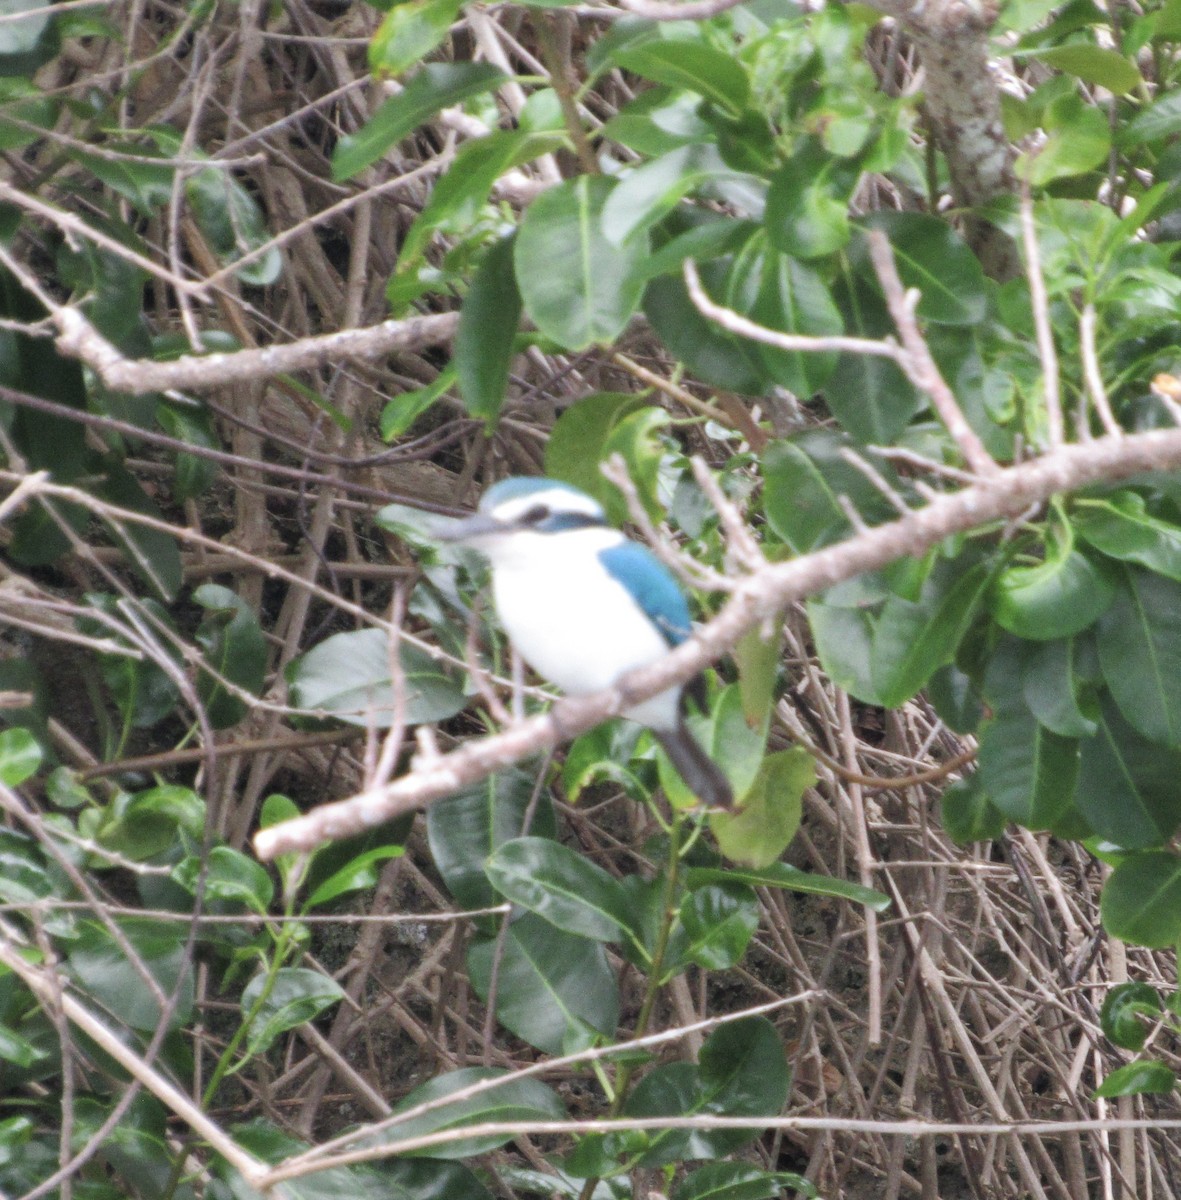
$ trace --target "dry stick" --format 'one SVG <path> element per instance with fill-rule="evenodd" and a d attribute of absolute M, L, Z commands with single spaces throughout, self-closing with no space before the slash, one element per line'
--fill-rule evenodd
<path fill-rule="evenodd" d="M 265 1165 L 244 1150 L 182 1092 L 125 1045 L 121 1038 L 70 993 L 63 990 L 60 994 L 61 1007 L 69 1020 L 220 1154 L 254 1187 L 268 1174 Z M 0 963 L 16 974 L 43 1003 L 54 1004 L 60 992 L 45 970 L 26 962 L 13 943 L 5 937 L 0 943 Z"/>
<path fill-rule="evenodd" d="M 1158 430 L 1117 439 L 1106 438 L 1082 445 L 1066 445 L 1043 457 L 1001 471 L 973 486 L 934 501 L 908 516 L 860 533 L 843 542 L 789 562 L 772 564 L 736 581 L 733 592 L 720 614 L 662 660 L 626 674 L 615 686 L 592 695 L 562 699 L 547 713 L 534 716 L 499 734 L 467 742 L 458 749 L 424 763 L 388 785 L 314 810 L 302 817 L 262 831 L 255 838 L 256 852 L 265 860 L 281 853 L 310 850 L 326 842 L 354 834 L 444 797 L 504 767 L 579 734 L 645 699 L 688 679 L 729 651 L 742 635 L 789 604 L 908 556 L 920 555 L 950 535 L 1014 517 L 1051 496 L 1102 480 L 1110 483 L 1147 470 L 1167 470 L 1181 466 L 1181 430 Z"/>
<path fill-rule="evenodd" d="M 1044 396 L 1047 416 L 1049 445 L 1052 449 L 1060 446 L 1064 439 L 1064 425 L 1060 394 L 1059 367 L 1050 320 L 1047 293 L 1040 265 L 1040 259 L 1028 183 L 1021 188 L 1020 219 L 1026 271 L 1030 292 L 1037 344 L 1042 367 Z"/>
<path fill-rule="evenodd" d="M 901 339 L 903 352 L 898 361 L 912 383 L 927 395 L 941 420 L 973 471 L 983 477 L 995 473 L 999 468 L 967 421 L 954 395 L 943 378 L 918 327 L 915 315 L 918 293 L 903 289 L 888 239 L 881 230 L 869 230 L 866 235 L 870 256 L 882 288 L 886 302 Z"/>
<path fill-rule="evenodd" d="M 1080 341 L 1085 383 L 1092 402 L 1107 433 L 1115 438 L 1123 435 L 1123 430 L 1116 420 L 1109 401 L 1103 381 L 1096 348 L 1096 312 L 1093 303 L 1087 301 L 1080 318 Z"/>

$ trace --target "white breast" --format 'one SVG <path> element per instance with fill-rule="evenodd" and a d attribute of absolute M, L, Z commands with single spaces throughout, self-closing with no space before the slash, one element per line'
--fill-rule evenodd
<path fill-rule="evenodd" d="M 617 531 L 595 528 L 550 535 L 523 532 L 500 538 L 487 551 L 493 564 L 493 591 L 497 612 L 504 629 L 523 659 L 540 675 L 573 696 L 610 687 L 624 672 L 662 658 L 669 650 L 665 639 L 634 603 L 624 587 L 607 573 L 597 553 L 624 540 Z M 661 730 L 676 727 L 679 689 L 672 689 L 628 711 L 628 717 Z"/>

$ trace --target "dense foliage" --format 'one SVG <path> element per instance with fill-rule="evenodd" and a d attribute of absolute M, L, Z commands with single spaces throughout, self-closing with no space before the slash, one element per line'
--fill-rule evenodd
<path fill-rule="evenodd" d="M 1175 427 L 1178 408 L 1181 4 L 1010 1 L 981 37 L 1000 76 L 1006 186 L 973 207 L 916 75 L 921 16 L 891 6 L 744 4 L 692 20 L 547 3 L 490 9 L 449 0 L 384 5 L 9 5 L 0 17 L 0 411 L 5 467 L 0 736 L 0 1192 L 6 1195 L 248 1197 L 272 1182 L 287 1197 L 562 1195 L 601 1200 L 661 1187 L 676 1200 L 749 1200 L 842 1185 L 831 1160 L 766 1139 L 809 1066 L 822 1102 L 843 1086 L 784 1042 L 783 1011 L 812 1004 L 801 1038 L 841 1011 L 824 984 L 813 994 L 789 924 L 759 947 L 767 917 L 818 895 L 835 923 L 904 919 L 931 899 L 873 871 L 865 796 L 836 803 L 829 874 L 796 835 L 842 786 L 917 789 L 939 787 L 942 829 L 982 858 L 1022 832 L 1043 834 L 1101 895 L 1102 930 L 1119 944 L 1174 953 L 1181 940 L 1181 491 L 1175 471 L 1120 473 L 895 556 L 749 632 L 711 673 L 696 729 L 744 799 L 739 814 L 704 816 L 646 734 L 613 722 L 430 805 L 423 834 L 407 819 L 270 866 L 251 854 L 249 834 L 392 777 L 545 701 L 511 688 L 509 654 L 484 603 L 484 567 L 435 537 L 487 480 L 540 470 L 594 492 L 617 521 L 665 522 L 698 581 L 703 621 L 723 607 L 730 579 L 831 546 L 1076 445 Z M 1107 1097 L 1174 1096 L 1181 1000 L 1154 957 L 1132 950 L 1145 978 L 1111 975 L 1088 1015 L 1109 1041 L 1064 1034 L 1070 1112 L 1102 1115 Z M 340 1053 L 392 983 L 370 984 L 380 939 L 326 934 L 371 901 L 376 922 L 402 886 L 419 899 L 416 954 L 438 965 L 399 1020 L 431 1065 L 388 1086 L 374 1063 Z M 1099 1135 L 1071 1157 L 1015 1149 L 994 1195 L 1059 1195 L 1111 1170 Z M 855 737 L 908 725 L 907 755 L 858 763 Z M 894 961 L 929 988 L 930 953 L 905 922 Z M 301 1167 L 308 1146 L 352 1130 L 354 1157 Z M 295 339 L 368 328 L 402 342 L 325 341 L 285 360 Z M 1092 963 L 1078 929 L 1056 957 L 1071 988 Z M 332 1071 L 359 1103 L 322 1105 Z M 722 512 L 692 465 L 696 454 L 712 468 Z M 451 933 L 435 939 L 425 915 L 442 910 Z M 734 544 L 737 512 L 758 554 Z"/>

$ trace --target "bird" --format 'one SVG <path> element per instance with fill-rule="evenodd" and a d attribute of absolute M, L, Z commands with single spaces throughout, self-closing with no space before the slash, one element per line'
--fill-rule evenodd
<path fill-rule="evenodd" d="M 441 537 L 479 551 L 491 564 L 493 602 L 499 621 L 519 656 L 539 675 L 573 697 L 608 688 L 630 670 L 655 662 L 691 635 L 689 603 L 673 574 L 649 549 L 608 524 L 603 506 L 590 495 L 565 482 L 543 477 L 511 477 L 486 489 L 473 516 L 456 520 Z M 732 808 L 733 794 L 727 778 L 688 729 L 684 714 L 685 685 L 678 685 L 627 709 L 623 715 L 649 728 L 690 790 L 709 808 Z"/>

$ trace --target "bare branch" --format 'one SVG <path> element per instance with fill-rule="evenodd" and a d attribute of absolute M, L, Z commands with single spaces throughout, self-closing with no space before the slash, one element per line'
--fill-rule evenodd
<path fill-rule="evenodd" d="M 1020 213 L 1026 272 L 1029 286 L 1037 342 L 1043 377 L 1043 392 L 1047 417 L 1049 445 L 1056 448 L 1064 439 L 1064 424 L 1060 393 L 1059 366 L 1050 319 L 1047 293 L 1043 276 L 1029 190 L 1027 185 L 1022 191 Z"/>
<path fill-rule="evenodd" d="M 740 580 L 720 614 L 662 660 L 628 674 L 614 687 L 592 695 L 559 700 L 550 710 L 501 733 L 469 741 L 456 750 L 433 759 L 390 784 L 317 809 L 297 819 L 259 831 L 254 840 L 260 858 L 314 849 L 325 842 L 355 834 L 435 801 L 524 758 L 549 749 L 673 685 L 684 682 L 729 651 L 746 632 L 788 604 L 820 592 L 844 580 L 879 569 L 903 557 L 920 555 L 948 536 L 1021 514 L 1032 504 L 1097 481 L 1116 481 L 1143 471 L 1181 467 L 1181 430 L 1166 430 L 1064 446 L 1040 458 L 995 473 L 975 485 L 934 501 L 914 513 L 788 563 L 772 564 Z"/>

